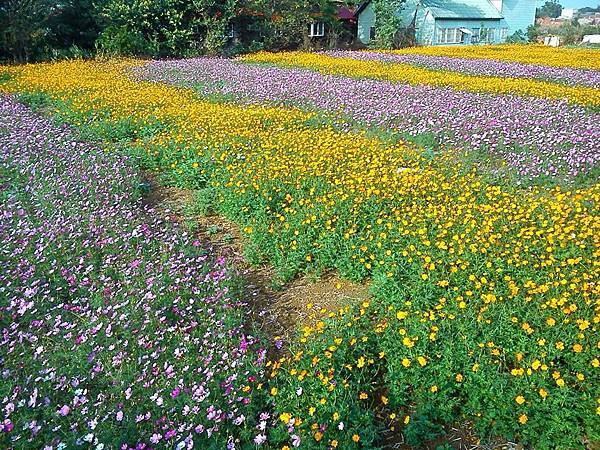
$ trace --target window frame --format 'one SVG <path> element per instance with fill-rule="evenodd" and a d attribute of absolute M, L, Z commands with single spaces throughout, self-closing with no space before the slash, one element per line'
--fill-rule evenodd
<path fill-rule="evenodd" d="M 438 27 L 437 42 L 439 44 L 459 44 L 463 42 L 462 33 L 458 27 L 445 27 L 447 28 Z"/>
<path fill-rule="evenodd" d="M 494 28 L 482 27 L 481 29 L 480 27 L 479 40 L 481 42 L 492 43 L 496 41 L 496 28 Z M 484 34 L 485 38 L 482 38 L 482 34 Z"/>
<path fill-rule="evenodd" d="M 309 32 L 308 36 L 312 38 L 317 37 L 324 37 L 325 35 L 325 23 L 321 21 L 316 21 L 309 24 Z"/>

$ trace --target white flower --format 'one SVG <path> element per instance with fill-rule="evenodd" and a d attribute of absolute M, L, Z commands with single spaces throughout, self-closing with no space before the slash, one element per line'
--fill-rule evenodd
<path fill-rule="evenodd" d="M 258 434 L 254 439 L 254 443 L 258 445 L 262 445 L 265 441 L 266 443 L 267 438 L 265 434 Z"/>

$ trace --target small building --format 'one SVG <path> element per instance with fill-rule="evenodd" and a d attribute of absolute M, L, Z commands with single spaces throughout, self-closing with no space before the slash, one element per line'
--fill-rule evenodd
<path fill-rule="evenodd" d="M 520 30 L 525 31 L 528 26 L 535 23 L 536 0 L 407 0 L 397 13 L 401 20 L 404 31 L 414 33 L 414 42 L 419 45 L 458 45 L 482 43 L 501 43 L 506 41 L 507 37 Z M 369 0 L 362 3 L 356 11 L 358 19 L 358 39 L 364 44 L 368 44 L 375 34 L 376 17 L 372 2 Z"/>
<path fill-rule="evenodd" d="M 577 9 L 569 8 L 563 8 L 559 17 L 561 19 L 572 20 L 577 12 Z"/>
<path fill-rule="evenodd" d="M 332 8 L 328 11 L 323 11 L 316 8 L 311 15 L 313 20 L 308 24 L 308 36 L 313 42 L 321 40 L 333 39 L 336 46 L 348 46 L 352 44 L 356 34 L 356 17 L 354 13 L 354 9 L 343 0 L 331 0 Z"/>
<path fill-rule="evenodd" d="M 600 25 L 600 13 L 596 12 L 597 13 L 592 13 L 580 14 L 577 19 L 579 25 L 585 26 L 588 25 Z"/>
<path fill-rule="evenodd" d="M 583 36 L 581 44 L 600 45 L 600 34 L 596 34 L 592 35 L 585 35 Z"/>
<path fill-rule="evenodd" d="M 564 25 L 569 22 L 567 19 L 556 18 L 544 17 L 541 17 L 537 18 L 535 23 L 538 25 L 542 27 L 549 28 L 558 28 Z"/>

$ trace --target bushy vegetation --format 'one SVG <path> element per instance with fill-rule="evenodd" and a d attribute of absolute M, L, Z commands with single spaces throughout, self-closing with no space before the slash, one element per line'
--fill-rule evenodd
<path fill-rule="evenodd" d="M 566 22 L 557 27 L 546 27 L 538 24 L 528 27 L 527 32 L 527 36 L 530 42 L 536 42 L 546 36 L 552 35 L 559 36 L 561 44 L 566 45 L 574 45 L 579 44 L 582 40 L 583 36 L 587 35 L 600 34 L 600 25 L 579 25 L 576 19 L 570 22 Z"/>
<path fill-rule="evenodd" d="M 8 0 L 0 4 L 0 59 L 22 62 L 69 57 L 87 56 L 97 52 L 113 55 L 130 56 L 187 56 L 251 50 L 293 48 L 310 45 L 307 26 L 311 21 L 318 20 L 324 22 L 334 38 L 343 31 L 335 17 L 337 5 L 329 0 L 286 0 L 274 2 L 265 0 L 199 0 L 192 2 L 181 0 L 154 1 L 138 0 L 66 0 L 58 3 L 45 0 Z M 319 45 L 334 45 L 334 41 L 329 40 Z"/>

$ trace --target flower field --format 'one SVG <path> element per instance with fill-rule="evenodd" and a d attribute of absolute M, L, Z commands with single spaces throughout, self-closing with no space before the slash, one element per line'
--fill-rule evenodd
<path fill-rule="evenodd" d="M 1 448 L 99 448 L 120 441 L 134 448 L 139 444 L 184 448 L 222 448 L 235 436 L 260 434 L 252 428 L 260 405 L 249 395 L 260 375 L 264 352 L 253 337 L 244 333 L 243 316 L 248 306 L 240 303 L 232 293 L 232 277 L 222 260 L 211 260 L 202 244 L 154 216 L 133 192 L 131 161 L 105 153 L 91 145 L 79 142 L 70 129 L 55 126 L 12 100 L 0 100 L 0 147 L 2 216 L 0 222 L 2 242 L 1 308 L 2 344 L 2 417 L 0 440 Z"/>
<path fill-rule="evenodd" d="M 429 69 L 450 71 L 476 75 L 496 76 L 500 74 L 507 77 L 516 78 L 530 78 L 558 82 L 570 85 L 580 85 L 598 88 L 600 84 L 600 75 L 597 70 L 565 67 L 556 67 L 544 65 L 527 64 L 511 61 L 501 61 L 490 59 L 463 58 L 448 56 L 426 55 L 418 53 L 400 54 L 396 53 L 335 51 L 327 54 L 344 58 L 354 58 L 362 60 L 384 61 L 393 63 L 408 64 Z"/>
<path fill-rule="evenodd" d="M 462 46 L 442 47 L 436 46 L 420 48 L 410 48 L 393 51 L 397 54 L 418 54 L 436 56 L 447 56 L 463 58 L 488 59 L 556 67 L 591 69 L 596 70 L 600 69 L 600 63 L 593 49 L 577 48 L 552 48 L 540 45 L 523 47 L 511 45 L 496 45 L 492 46 Z"/>
<path fill-rule="evenodd" d="M 598 70 L 578 49 L 560 49 L 563 59 L 549 57 L 547 48 L 503 46 L 460 51 L 441 65 L 432 49 L 368 55 L 285 53 L 248 55 L 236 61 L 210 58 L 175 61 L 73 61 L 0 68 L 0 90 L 7 94 L 0 103 L 0 189 L 3 278 L 0 289 L 2 448 L 209 448 L 344 449 L 377 448 L 398 443 L 416 448 L 435 448 L 452 426 L 467 426 L 483 442 L 513 441 L 532 448 L 587 449 L 600 443 L 600 230 L 598 168 L 600 153 Z M 141 202 L 139 169 L 153 172 L 162 183 L 196 191 L 218 213 L 238 223 L 250 261 L 271 263 L 282 280 L 301 274 L 333 271 L 350 280 L 370 283 L 372 299 L 315 314 L 314 320 L 301 323 L 284 346 L 254 332 L 249 312 L 255 305 L 240 301 L 234 270 L 182 227 L 167 222 Z M 14 102 L 17 98 L 74 127 L 58 126 Z M 474 73 L 464 70 L 467 57 L 484 61 Z M 85 137 L 114 145 L 88 144 Z"/>
<path fill-rule="evenodd" d="M 600 104 L 600 95 L 597 89 L 586 86 L 572 86 L 533 79 L 513 78 L 500 72 L 500 76 L 491 76 L 471 75 L 459 72 L 449 71 L 441 71 L 413 65 L 400 63 L 392 64 L 373 58 L 366 60 L 362 58 L 347 58 L 323 54 L 293 52 L 291 53 L 260 53 L 246 56 L 242 59 L 248 62 L 272 63 L 286 66 L 311 68 L 325 74 L 334 74 L 352 77 L 363 77 L 419 85 L 446 86 L 465 91 L 528 96 L 532 97 L 565 99 L 572 103 L 584 105 L 597 108 Z M 591 55 L 592 59 L 598 58 Z"/>
<path fill-rule="evenodd" d="M 427 86 L 409 86 L 386 81 L 363 79 L 353 79 L 332 75 L 322 75 L 310 70 L 245 64 L 232 60 L 203 58 L 177 61 L 157 61 L 139 68 L 136 72 L 145 79 L 176 85 L 194 87 L 204 96 L 215 96 L 245 104 L 266 104 L 297 107 L 328 114 L 340 127 L 347 128 L 355 122 L 377 130 L 393 130 L 410 138 L 426 136 L 436 144 L 452 149 L 463 149 L 472 154 L 476 149 L 480 155 L 502 160 L 504 165 L 492 167 L 493 174 L 517 174 L 519 182 L 526 183 L 549 179 L 569 184 L 574 179 L 589 178 L 600 158 L 600 129 L 597 125 L 600 114 L 587 111 L 583 107 L 545 99 L 463 92 Z"/>

